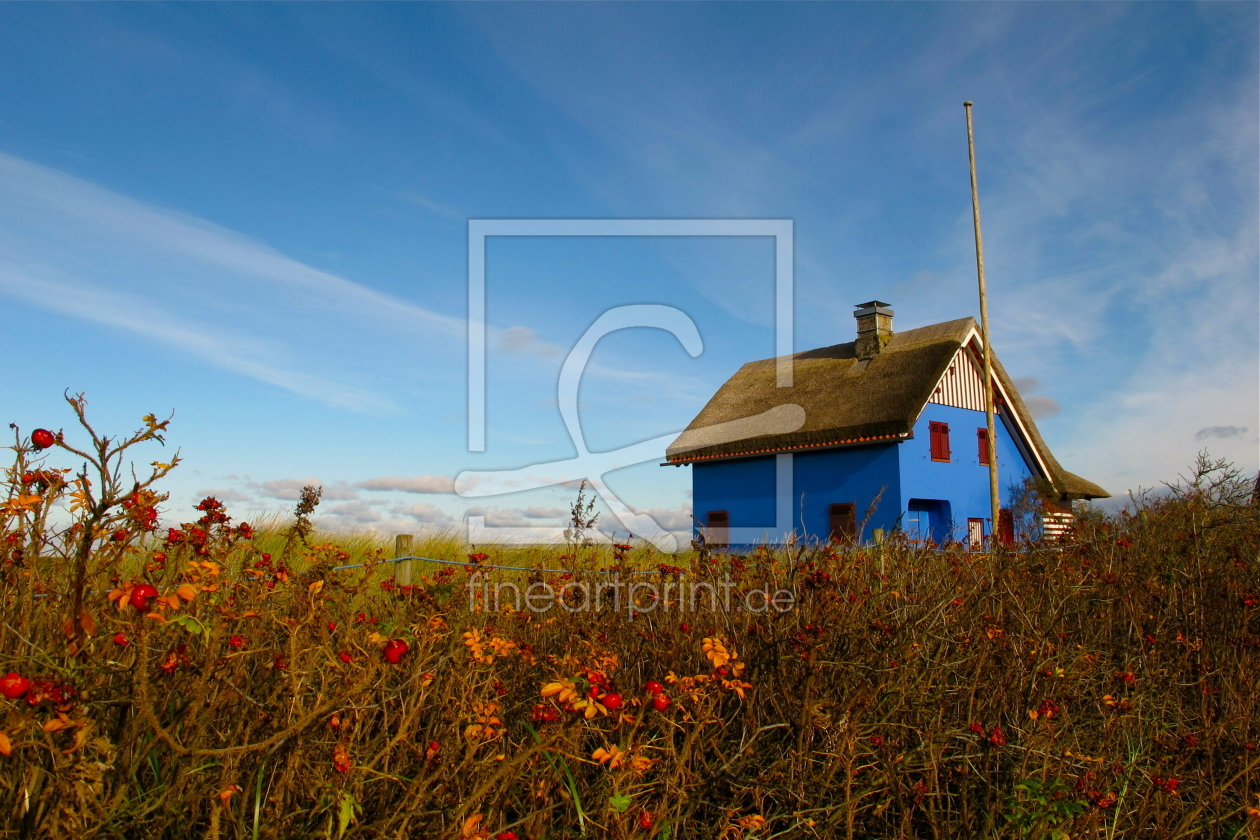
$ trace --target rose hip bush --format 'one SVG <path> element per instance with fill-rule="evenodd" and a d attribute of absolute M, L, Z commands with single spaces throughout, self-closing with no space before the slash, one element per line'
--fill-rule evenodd
<path fill-rule="evenodd" d="M 0 519 L 0 798 L 0 837 L 220 838 L 291 837 L 577 838 L 964 837 L 1247 837 L 1260 826 L 1260 733 L 1255 692 L 1260 655 L 1260 521 L 1248 481 L 1226 465 L 1202 459 L 1191 477 L 1157 497 L 1137 499 L 1142 515 L 1084 515 L 1073 545 L 928 551 L 895 541 L 879 547 L 833 545 L 663 558 L 646 548 L 569 547 L 564 582 L 596 581 L 601 563 L 712 582 L 729 574 L 736 595 L 767 583 L 796 592 L 797 604 L 787 612 L 723 612 L 705 598 L 694 612 L 644 602 L 636 612 L 490 609 L 468 584 L 490 564 L 559 566 L 559 553 L 448 551 L 462 565 L 430 566 L 398 585 L 380 550 L 356 553 L 320 538 L 311 521 L 320 494 L 308 487 L 289 527 L 253 528 L 212 497 L 181 511 L 156 486 L 179 459 L 155 459 L 168 425 L 150 415 L 130 438 L 100 438 L 88 423 L 82 396 L 68 399 L 79 427 L 15 438 Z M 517 582 L 562 580 L 539 571 Z M 132 457 L 151 464 L 143 473 L 127 468 Z"/>

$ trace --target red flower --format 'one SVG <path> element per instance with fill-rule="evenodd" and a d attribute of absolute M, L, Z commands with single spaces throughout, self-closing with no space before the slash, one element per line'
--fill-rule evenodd
<path fill-rule="evenodd" d="M 238 635 L 234 635 L 228 639 L 228 645 L 235 650 L 239 650 L 246 646 L 246 639 L 242 636 Z"/>
<path fill-rule="evenodd" d="M 348 652 L 343 650 L 338 653 L 339 659 L 344 663 L 349 663 L 353 661 L 353 656 Z"/>
<path fill-rule="evenodd" d="M 970 731 L 976 734 L 983 735 L 985 730 L 983 724 L 978 722 L 974 722 L 969 725 Z"/>
<path fill-rule="evenodd" d="M 1008 743 L 1007 739 L 999 725 L 993 728 L 988 738 L 989 743 L 995 746 L 1003 746 Z"/>
<path fill-rule="evenodd" d="M 884 741 L 883 736 L 875 735 L 870 737 L 870 742 L 873 746 L 878 747 L 883 745 Z"/>
<path fill-rule="evenodd" d="M 125 647 L 130 643 L 127 637 L 124 633 L 120 632 L 113 636 L 113 643 L 120 647 Z"/>

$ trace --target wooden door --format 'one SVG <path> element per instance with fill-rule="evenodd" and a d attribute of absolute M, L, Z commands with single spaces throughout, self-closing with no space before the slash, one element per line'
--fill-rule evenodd
<path fill-rule="evenodd" d="M 856 521 L 856 503 L 836 503 L 830 504 L 828 509 L 829 519 L 829 542 L 849 542 L 855 540 L 857 536 Z"/>
<path fill-rule="evenodd" d="M 729 511 L 725 510 L 718 511 L 708 511 L 706 523 L 706 544 L 711 548 L 719 548 L 728 546 L 730 521 Z"/>
<path fill-rule="evenodd" d="M 1014 523 L 1012 510 L 1007 509 L 1000 509 L 999 514 L 999 523 L 998 536 L 1000 541 L 1004 544 L 1009 544 L 1014 542 Z"/>

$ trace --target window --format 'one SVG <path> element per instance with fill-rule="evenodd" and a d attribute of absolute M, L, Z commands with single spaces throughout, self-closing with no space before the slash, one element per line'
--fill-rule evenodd
<path fill-rule="evenodd" d="M 978 428 L 977 432 L 978 460 L 980 465 L 988 466 L 990 462 L 989 457 L 989 444 L 987 428 Z"/>
<path fill-rule="evenodd" d="M 708 511 L 707 516 L 705 540 L 708 547 L 713 548 L 725 547 L 728 543 L 730 520 L 729 511 L 722 510 L 718 511 Z"/>
<path fill-rule="evenodd" d="M 967 531 L 968 547 L 973 550 L 982 548 L 984 541 L 984 520 L 980 518 L 969 518 L 967 521 Z"/>
<path fill-rule="evenodd" d="M 951 458 L 949 439 L 949 429 L 948 424 L 935 421 L 929 423 L 931 459 L 934 461 L 949 462 Z"/>
<path fill-rule="evenodd" d="M 856 503 L 835 503 L 828 506 L 829 524 L 829 541 L 834 542 L 848 541 L 856 539 Z"/>

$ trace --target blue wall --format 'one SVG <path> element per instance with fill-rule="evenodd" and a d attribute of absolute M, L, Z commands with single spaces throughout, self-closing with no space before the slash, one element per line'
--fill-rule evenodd
<path fill-rule="evenodd" d="M 873 528 L 894 528 L 900 513 L 898 506 L 900 497 L 897 443 L 800 453 L 793 456 L 793 492 L 791 504 L 792 527 L 798 532 L 825 539 L 830 527 L 828 508 L 831 503 L 854 502 L 859 526 L 872 500 L 884 489 L 880 505 L 866 526 L 865 535 L 868 541 Z M 764 528 L 775 537 L 775 456 L 692 464 L 693 513 L 704 524 L 709 510 L 729 510 L 731 527 Z"/>
<path fill-rule="evenodd" d="M 879 505 L 862 533 L 864 540 L 870 542 L 872 530 L 879 528 L 888 530 L 894 527 L 900 513 L 901 483 L 898 471 L 898 443 L 885 444 L 800 453 L 794 456 L 793 474 L 794 480 L 793 515 L 795 528 L 811 536 L 825 541 L 830 531 L 829 504 L 851 502 L 856 503 L 856 519 L 859 527 L 872 501 L 884 489 Z"/>
<path fill-rule="evenodd" d="M 763 527 L 769 532 L 773 532 L 775 524 L 775 456 L 692 464 L 693 512 L 701 525 L 705 524 L 708 510 L 729 510 L 731 527 Z"/>
<path fill-rule="evenodd" d="M 875 528 L 929 531 L 935 541 L 966 539 L 967 518 L 985 519 L 985 534 L 990 533 L 990 513 L 988 467 L 979 463 L 976 432 L 985 426 L 985 413 L 929 403 L 916 423 L 913 438 L 897 443 L 798 453 L 793 457 L 793 527 L 811 538 L 825 539 L 829 531 L 828 505 L 853 501 L 859 525 L 874 497 L 883 489 L 882 499 L 862 535 L 868 543 Z M 765 528 L 771 534 L 775 524 L 775 459 L 774 455 L 743 459 L 692 464 L 693 511 L 703 525 L 709 510 L 729 510 L 731 527 Z M 1001 507 L 1010 508 L 1015 490 L 1032 474 L 1003 416 L 999 414 L 997 426 Z M 949 424 L 951 459 L 948 463 L 931 461 L 929 424 L 932 420 Z"/>
<path fill-rule="evenodd" d="M 986 519 L 985 532 L 990 533 L 989 467 L 980 464 L 976 433 L 987 425 L 984 412 L 929 403 L 914 426 L 914 438 L 899 444 L 901 484 L 900 509 L 909 510 L 913 499 L 947 501 L 953 522 L 952 539 L 964 539 L 968 517 Z M 1019 450 L 1003 415 L 999 415 L 996 427 L 998 442 L 999 492 L 1002 508 L 1010 507 L 1014 491 L 1032 474 Z M 951 460 L 947 463 L 931 461 L 929 424 L 933 421 L 948 423 L 950 433 Z"/>

